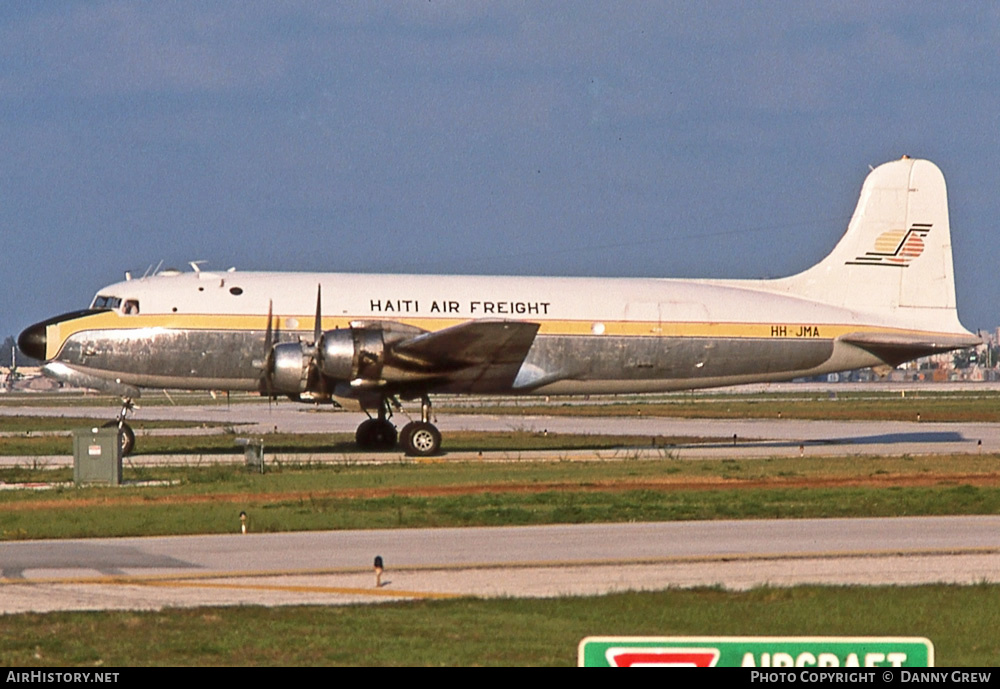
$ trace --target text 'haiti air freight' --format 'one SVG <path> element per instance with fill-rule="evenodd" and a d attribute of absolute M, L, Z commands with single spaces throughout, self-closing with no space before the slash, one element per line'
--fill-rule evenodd
<path fill-rule="evenodd" d="M 122 395 L 123 447 L 135 441 L 123 418 L 141 388 L 248 390 L 300 400 L 355 402 L 370 416 L 355 433 L 360 447 L 386 449 L 399 445 L 411 456 L 437 453 L 442 437 L 430 420 L 430 395 L 440 393 L 548 395 L 655 392 L 782 380 L 872 366 L 890 367 L 928 354 L 977 345 L 981 340 L 962 327 L 957 316 L 945 180 L 933 162 L 904 158 L 873 169 L 865 181 L 858 206 L 842 239 L 821 263 L 797 275 L 775 280 L 702 280 L 497 277 L 165 271 L 100 289 L 89 309 L 52 318 L 24 330 L 17 343 L 27 355 L 48 361 L 43 372 L 59 381 Z M 421 400 L 421 419 L 397 430 L 389 419 L 399 400 Z"/>

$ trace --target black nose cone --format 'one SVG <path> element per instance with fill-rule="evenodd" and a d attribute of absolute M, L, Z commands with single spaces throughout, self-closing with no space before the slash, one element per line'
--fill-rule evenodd
<path fill-rule="evenodd" d="M 29 357 L 42 361 L 47 361 L 46 355 L 47 343 L 46 330 L 48 326 L 59 324 L 105 311 L 108 309 L 86 309 L 63 314 L 33 325 L 26 329 L 19 335 L 17 343 L 20 351 Z"/>
<path fill-rule="evenodd" d="M 46 323 L 38 323 L 24 330 L 19 336 L 17 342 L 18 347 L 22 353 L 34 359 L 43 361 L 46 360 Z"/>

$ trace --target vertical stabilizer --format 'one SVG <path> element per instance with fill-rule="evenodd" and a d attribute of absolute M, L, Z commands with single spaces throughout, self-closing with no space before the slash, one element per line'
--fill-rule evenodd
<path fill-rule="evenodd" d="M 770 286 L 779 290 L 864 313 L 896 314 L 905 318 L 922 312 L 920 320 L 936 311 L 943 329 L 961 328 L 957 319 L 949 221 L 945 180 L 939 168 L 929 161 L 905 158 L 878 166 L 866 178 L 856 210 L 846 232 L 832 252 L 817 265 L 800 274 L 772 282 Z"/>

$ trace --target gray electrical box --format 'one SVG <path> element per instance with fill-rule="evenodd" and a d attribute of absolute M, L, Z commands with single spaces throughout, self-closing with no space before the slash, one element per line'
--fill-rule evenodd
<path fill-rule="evenodd" d="M 264 444 L 263 439 L 237 438 L 236 444 L 244 448 L 245 459 L 247 468 L 264 473 Z"/>
<path fill-rule="evenodd" d="M 117 426 L 107 428 L 101 427 L 74 429 L 73 434 L 74 480 L 77 485 L 85 483 L 103 483 L 111 485 L 120 485 L 122 481 L 122 466 L 121 443 Z"/>

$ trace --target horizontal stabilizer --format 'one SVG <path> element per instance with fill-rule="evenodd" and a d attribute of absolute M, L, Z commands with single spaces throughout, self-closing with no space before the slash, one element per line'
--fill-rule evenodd
<path fill-rule="evenodd" d="M 974 335 L 928 334 L 904 334 L 869 332 L 859 332 L 842 335 L 838 340 L 854 345 L 875 355 L 887 363 L 894 366 L 905 361 L 929 355 L 979 345 L 983 341 Z"/>

